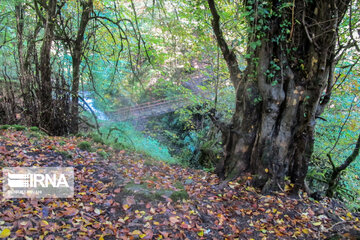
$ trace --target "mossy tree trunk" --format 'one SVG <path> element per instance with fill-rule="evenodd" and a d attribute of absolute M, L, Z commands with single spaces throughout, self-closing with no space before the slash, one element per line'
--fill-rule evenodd
<path fill-rule="evenodd" d="M 248 12 L 248 21 L 251 32 L 248 39 L 247 56 L 247 66 L 244 72 L 240 71 L 236 56 L 233 50 L 228 47 L 220 27 L 220 18 L 213 0 L 207 0 L 213 17 L 212 25 L 216 38 L 228 67 L 233 84 L 236 90 L 236 108 L 231 124 L 226 131 L 225 156 L 218 164 L 216 171 L 222 178 L 232 178 L 247 172 L 254 174 L 254 184 L 265 192 L 269 192 L 283 189 L 285 177 L 290 177 L 296 191 L 303 187 L 304 181 L 307 171 L 307 165 L 313 151 L 315 118 L 320 115 L 330 98 L 333 81 L 333 76 L 338 27 L 349 5 L 350 0 L 340 1 L 305 1 L 301 0 L 289 1 L 245 1 L 244 6 Z"/>

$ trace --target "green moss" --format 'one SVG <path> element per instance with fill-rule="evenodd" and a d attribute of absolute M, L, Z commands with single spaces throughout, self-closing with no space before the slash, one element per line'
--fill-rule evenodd
<path fill-rule="evenodd" d="M 31 130 L 29 131 L 38 132 L 40 129 L 38 127 L 34 126 L 29 128 Z"/>
<path fill-rule="evenodd" d="M 8 125 L 1 125 L 0 128 L 1 129 L 5 130 L 10 128 L 12 126 Z"/>
<path fill-rule="evenodd" d="M 81 150 L 86 151 L 92 151 L 91 144 L 89 142 L 85 141 L 81 142 L 76 146 Z"/>
<path fill-rule="evenodd" d="M 175 192 L 169 189 L 165 189 L 159 190 L 150 188 L 145 184 L 140 184 L 130 183 L 124 186 L 124 194 L 129 195 L 131 195 L 135 197 L 135 199 L 149 201 L 154 201 L 158 200 L 159 201 L 164 200 L 163 196 L 172 197 L 170 196 Z"/>
<path fill-rule="evenodd" d="M 177 191 L 172 193 L 170 196 L 171 199 L 175 202 L 179 200 L 188 199 L 189 197 L 188 193 L 184 190 L 180 190 L 182 191 Z"/>
<path fill-rule="evenodd" d="M 104 151 L 100 151 L 96 153 L 103 158 L 107 158 L 108 156 L 108 154 Z"/>
<path fill-rule="evenodd" d="M 28 136 L 28 138 L 34 138 L 39 139 L 43 136 L 39 133 L 37 132 L 31 132 Z"/>
<path fill-rule="evenodd" d="M 57 151 L 57 152 L 66 158 L 70 158 L 71 160 L 72 156 L 71 153 L 70 153 L 67 151 Z"/>
<path fill-rule="evenodd" d="M 11 127 L 16 130 L 19 131 L 25 130 L 27 128 L 25 126 L 21 125 L 12 125 Z"/>
<path fill-rule="evenodd" d="M 185 188 L 183 184 L 179 181 L 176 181 L 174 185 L 177 189 L 185 190 Z"/>

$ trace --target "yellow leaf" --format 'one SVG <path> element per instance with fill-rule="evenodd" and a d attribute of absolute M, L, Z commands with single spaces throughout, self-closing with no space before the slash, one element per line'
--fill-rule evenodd
<path fill-rule="evenodd" d="M 11 233 L 10 229 L 6 228 L 5 229 L 4 228 L 0 234 L 0 238 L 5 238 L 9 237 Z"/>
<path fill-rule="evenodd" d="M 202 230 L 196 234 L 198 234 L 198 236 L 203 237 L 204 235 L 204 231 Z"/>
<path fill-rule="evenodd" d="M 103 235 L 101 235 L 99 239 L 100 240 L 104 240 Z"/>
<path fill-rule="evenodd" d="M 268 173 L 269 171 L 268 167 L 267 169 L 266 167 L 265 172 Z"/>
<path fill-rule="evenodd" d="M 131 232 L 131 235 L 141 235 L 142 233 L 142 232 L 138 230 L 133 230 L 135 231 Z"/>
<path fill-rule="evenodd" d="M 305 234 L 309 234 L 309 230 L 305 228 L 301 230 L 303 231 L 302 232 Z"/>
<path fill-rule="evenodd" d="M 41 222 L 42 227 L 43 226 L 49 225 L 49 223 L 47 221 L 43 220 Z"/>
<path fill-rule="evenodd" d="M 321 222 L 320 222 L 311 223 L 315 226 L 319 226 L 323 223 Z"/>
<path fill-rule="evenodd" d="M 141 239 L 146 237 L 148 235 L 144 234 L 142 234 L 138 236 L 141 238 Z"/>
<path fill-rule="evenodd" d="M 347 218 L 348 216 L 351 220 L 352 216 L 352 215 L 349 211 L 346 215 L 347 215 Z"/>

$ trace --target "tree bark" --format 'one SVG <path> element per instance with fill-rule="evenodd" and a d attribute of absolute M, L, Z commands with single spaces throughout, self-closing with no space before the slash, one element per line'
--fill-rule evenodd
<path fill-rule="evenodd" d="M 47 16 L 45 23 L 45 31 L 41 49 L 40 58 L 40 77 L 41 83 L 40 90 L 40 126 L 50 132 L 53 132 L 52 125 L 52 105 L 53 101 L 52 96 L 51 70 L 51 62 L 50 64 L 52 42 L 54 38 L 54 32 L 56 12 L 57 0 L 49 0 L 46 6 Z"/>
<path fill-rule="evenodd" d="M 72 48 L 72 61 L 73 75 L 71 95 L 72 95 L 71 114 L 71 133 L 76 134 L 79 129 L 78 114 L 79 115 L 78 97 L 80 78 L 80 67 L 83 54 L 83 48 L 82 44 L 83 44 L 86 27 L 90 19 L 90 15 L 93 10 L 93 0 L 89 0 L 86 2 L 82 2 L 83 8 L 80 24 L 74 44 Z"/>
<path fill-rule="evenodd" d="M 307 165 L 313 150 L 314 137 L 315 117 L 322 113 L 323 107 L 328 101 L 323 101 L 324 94 L 330 96 L 326 91 L 328 84 L 332 84 L 332 75 L 338 26 L 347 9 L 349 1 L 310 1 L 297 0 L 289 7 L 278 1 L 247 1 L 245 7 L 252 9 L 247 20 L 252 31 L 249 35 L 247 53 L 249 55 L 245 72 L 241 73 L 234 53 L 228 46 L 220 29 L 219 19 L 214 0 L 207 0 L 213 17 L 212 25 L 216 38 L 228 67 L 232 81 L 236 90 L 236 106 L 231 125 L 227 131 L 224 149 L 224 159 L 219 162 L 216 171 L 223 178 L 233 178 L 250 171 L 254 176 L 254 184 L 262 189 L 264 193 L 280 190 L 284 187 L 285 178 L 289 176 L 294 186 L 294 193 L 304 186 L 304 181 L 307 171 Z"/>
<path fill-rule="evenodd" d="M 26 123 L 34 126 L 38 126 L 37 101 L 36 97 L 33 92 L 35 81 L 33 73 L 31 71 L 31 64 L 30 57 L 35 55 L 36 48 L 35 47 L 35 42 L 38 34 L 40 30 L 40 26 L 38 23 L 30 36 L 28 36 L 28 42 L 26 50 L 24 47 L 24 20 L 25 9 L 23 4 L 19 3 L 19 4 L 15 6 L 16 27 L 17 31 L 17 45 L 19 64 L 19 79 L 21 91 L 21 95 L 23 104 L 23 112 L 24 118 Z"/>

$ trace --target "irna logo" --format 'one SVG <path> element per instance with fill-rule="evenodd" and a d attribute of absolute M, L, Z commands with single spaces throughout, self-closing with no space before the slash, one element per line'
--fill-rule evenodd
<path fill-rule="evenodd" d="M 31 188 L 44 187 L 42 188 L 51 187 L 56 187 L 54 188 L 63 187 L 69 187 L 69 185 L 64 174 L 51 174 L 53 175 L 47 174 L 8 174 L 8 185 L 13 188 Z"/>
<path fill-rule="evenodd" d="M 4 179 L 3 188 L 4 198 L 9 198 L 69 198 L 73 197 L 74 191 L 74 169 L 71 167 L 19 167 L 15 168 L 3 168 L 3 173 Z"/>

